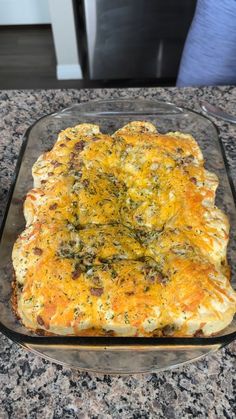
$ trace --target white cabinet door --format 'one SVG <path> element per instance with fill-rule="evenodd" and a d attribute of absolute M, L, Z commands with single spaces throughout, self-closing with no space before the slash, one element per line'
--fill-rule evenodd
<path fill-rule="evenodd" d="M 0 25 L 37 24 L 47 24 L 51 22 L 49 10 L 48 0 L 0 0 Z"/>

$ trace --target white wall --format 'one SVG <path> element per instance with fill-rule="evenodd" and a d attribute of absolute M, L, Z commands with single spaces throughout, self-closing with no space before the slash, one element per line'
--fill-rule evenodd
<path fill-rule="evenodd" d="M 82 72 L 79 59 L 75 24 L 72 0 L 49 0 L 49 3 L 54 44 L 56 53 L 57 63 L 57 79 L 82 79 Z"/>
<path fill-rule="evenodd" d="M 88 52 L 89 58 L 88 62 L 89 68 L 89 73 L 91 78 L 93 78 L 93 64 L 95 45 L 96 40 L 97 22 L 97 9 L 96 0 L 86 0 L 84 1 L 85 13 L 85 17 L 87 29 L 87 34 L 86 32 L 87 40 Z"/>
<path fill-rule="evenodd" d="M 40 24 L 47 24 L 51 22 L 48 0 L 0 0 L 0 25 Z"/>

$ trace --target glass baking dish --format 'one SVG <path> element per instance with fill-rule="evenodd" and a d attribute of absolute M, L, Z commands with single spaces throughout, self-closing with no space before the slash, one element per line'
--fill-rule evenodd
<path fill-rule="evenodd" d="M 177 107 L 173 104 L 149 100 L 108 100 L 83 103 L 74 105 L 59 112 L 45 116 L 32 125 L 25 134 L 16 169 L 14 182 L 10 191 L 5 215 L 1 231 L 0 260 L 0 330 L 11 339 L 28 349 L 52 360 L 75 368 L 107 373 L 123 373 L 152 372 L 178 365 L 200 357 L 225 345 L 232 341 L 236 335 L 236 318 L 229 327 L 216 336 L 212 337 L 175 338 L 171 337 L 156 338 L 126 337 L 106 337 L 40 336 L 31 332 L 21 325 L 14 315 L 11 308 L 11 283 L 13 275 L 11 260 L 12 247 L 19 233 L 24 229 L 25 223 L 22 209 L 24 197 L 29 189 L 33 186 L 31 171 L 32 166 L 41 153 L 51 148 L 56 140 L 59 131 L 82 122 L 98 123 L 103 133 L 112 133 L 116 130 L 132 120 L 146 120 L 155 124 L 160 132 L 173 131 L 177 130 L 192 134 L 197 140 L 204 155 L 207 169 L 216 173 L 220 180 L 216 202 L 218 206 L 226 212 L 229 217 L 231 226 L 230 241 L 228 249 L 228 257 L 232 272 L 232 285 L 236 288 L 236 278 L 234 265 L 236 246 L 236 226 L 235 193 L 226 162 L 222 145 L 218 136 L 217 130 L 211 121 L 201 115 L 186 109 Z"/>

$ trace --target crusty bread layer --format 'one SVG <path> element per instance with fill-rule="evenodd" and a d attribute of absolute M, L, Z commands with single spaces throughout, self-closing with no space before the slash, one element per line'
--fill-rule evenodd
<path fill-rule="evenodd" d="M 24 206 L 26 228 L 15 243 L 12 256 L 16 277 L 13 305 L 23 324 L 33 331 L 49 334 L 70 335 L 158 336 L 210 336 L 224 329 L 232 320 L 236 307 L 236 295 L 229 282 L 229 269 L 226 258 L 229 229 L 227 216 L 215 206 L 215 194 L 218 183 L 217 177 L 205 169 L 201 150 L 192 136 L 178 132 L 160 134 L 150 122 L 134 121 L 109 136 L 101 133 L 97 125 L 83 124 L 62 131 L 52 150 L 42 155 L 33 166 L 34 188 L 27 195 Z"/>

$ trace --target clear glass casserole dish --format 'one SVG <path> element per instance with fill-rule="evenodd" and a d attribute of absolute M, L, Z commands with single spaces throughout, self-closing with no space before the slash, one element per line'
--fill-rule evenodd
<path fill-rule="evenodd" d="M 217 193 L 216 204 L 227 213 L 231 224 L 230 240 L 228 251 L 228 258 L 231 269 L 233 287 L 236 288 L 236 278 L 234 264 L 236 248 L 236 228 L 235 193 L 225 158 L 224 151 L 215 126 L 209 119 L 187 109 L 179 108 L 172 104 L 147 100 L 109 100 L 78 104 L 59 112 L 43 117 L 30 127 L 25 134 L 16 169 L 15 178 L 8 199 L 7 207 L 1 230 L 0 261 L 0 330 L 11 339 L 28 349 L 52 360 L 75 368 L 107 373 L 123 373 L 152 372 L 171 367 L 196 359 L 229 343 L 236 337 L 236 319 L 217 336 L 209 337 L 176 338 L 172 337 L 153 338 L 129 337 L 106 337 L 40 336 L 31 332 L 21 325 L 12 312 L 11 303 L 11 283 L 13 275 L 11 259 L 12 247 L 18 235 L 24 228 L 23 203 L 25 194 L 34 186 L 31 172 L 32 166 L 40 154 L 52 147 L 57 138 L 59 131 L 82 122 L 86 122 L 98 124 L 104 133 L 111 133 L 132 120 L 147 120 L 156 125 L 159 131 L 164 133 L 168 131 L 181 131 L 192 134 L 196 139 L 202 150 L 206 162 L 205 167 L 218 175 L 220 183 Z"/>

